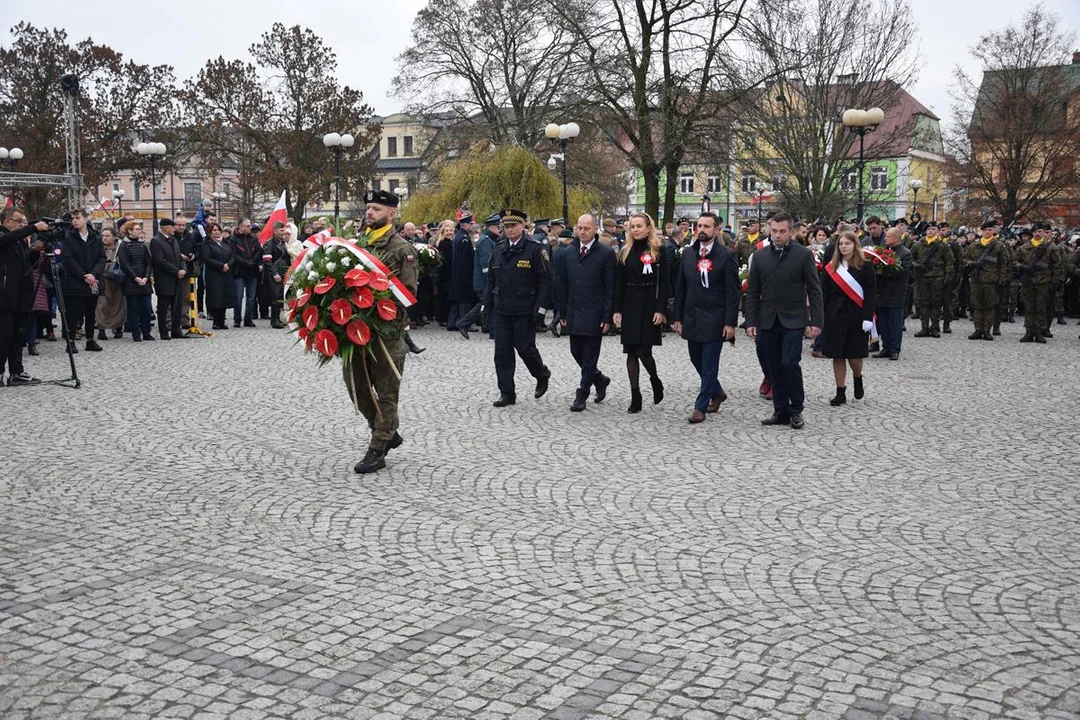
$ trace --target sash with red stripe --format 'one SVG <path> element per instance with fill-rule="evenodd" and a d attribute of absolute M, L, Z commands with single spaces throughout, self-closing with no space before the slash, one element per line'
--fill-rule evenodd
<path fill-rule="evenodd" d="M 864 303 L 864 294 L 862 286 L 854 277 L 847 268 L 841 265 L 834 268 L 832 263 L 828 263 L 825 267 L 827 273 L 836 285 L 861 309 Z"/>

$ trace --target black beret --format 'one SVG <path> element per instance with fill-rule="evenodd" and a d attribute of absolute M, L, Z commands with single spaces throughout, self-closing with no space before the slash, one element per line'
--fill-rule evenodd
<path fill-rule="evenodd" d="M 568 227 L 560 232 L 559 237 L 562 238 L 570 238 L 575 237 L 573 233 Z"/>
<path fill-rule="evenodd" d="M 158 226 L 160 227 L 175 226 L 176 223 L 170 218 L 163 218 L 158 221 Z"/>
<path fill-rule="evenodd" d="M 381 189 L 379 190 L 368 190 L 363 197 L 364 202 L 378 204 L 394 208 L 398 207 L 399 203 L 399 197 L 395 194 Z"/>
<path fill-rule="evenodd" d="M 993 220 L 987 220 L 980 225 L 980 229 L 992 229 L 997 227 L 997 222 Z"/>

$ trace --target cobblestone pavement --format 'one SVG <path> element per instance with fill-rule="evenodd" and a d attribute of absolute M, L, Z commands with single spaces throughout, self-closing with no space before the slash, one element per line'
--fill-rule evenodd
<path fill-rule="evenodd" d="M 869 361 L 866 400 L 832 409 L 829 362 L 803 356 L 808 394 L 805 431 L 764 427 L 753 346 L 743 335 L 722 357 L 722 378 L 731 400 L 699 427 L 686 424 L 697 385 L 682 342 L 670 335 L 657 356 L 669 398 L 632 416 L 619 345 L 606 340 L 601 365 L 614 379 L 607 402 L 569 414 L 576 374 L 566 340 L 541 337 L 540 348 L 554 374 L 550 393 L 538 402 L 519 363 L 519 405 L 497 411 L 491 342 L 425 327 L 414 335 L 428 350 L 408 360 L 402 412 L 403 445 L 380 474 L 353 475 L 368 439 L 332 366 L 320 370 L 280 332 L 231 329 L 208 340 L 145 344 L 108 340 L 104 353 L 77 355 L 84 388 L 0 388 L 4 435 L 0 469 L 0 718 L 850 718 L 1080 718 L 1080 452 L 1077 326 L 1070 324 L 1045 346 L 1017 344 L 1022 326 L 1006 325 L 998 342 L 968 342 L 969 322 L 941 340 L 906 338 L 901 362 Z M 61 378 L 66 363 L 57 342 L 27 364 L 34 374 Z"/>

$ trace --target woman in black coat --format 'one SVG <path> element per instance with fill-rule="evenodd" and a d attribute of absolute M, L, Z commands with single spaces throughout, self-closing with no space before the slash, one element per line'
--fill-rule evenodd
<path fill-rule="evenodd" d="M 653 391 L 654 404 L 660 403 L 664 396 L 664 387 L 658 375 L 651 348 L 662 345 L 662 326 L 668 320 L 665 316 L 670 286 L 668 261 L 652 218 L 644 213 L 635 213 L 628 221 L 628 241 L 619 253 L 615 271 L 614 323 L 621 328 L 621 337 L 631 389 L 631 404 L 627 412 L 634 413 L 641 411 L 642 401 L 639 385 L 640 365 L 644 365 L 649 375 Z"/>
<path fill-rule="evenodd" d="M 864 359 L 868 356 L 869 334 L 872 328 L 876 302 L 876 275 L 871 261 L 864 257 L 859 241 L 853 232 L 845 231 L 839 236 L 834 253 L 826 267 L 823 289 L 825 312 L 822 353 L 833 360 L 833 369 L 836 386 L 836 395 L 829 403 L 834 406 L 846 403 L 846 366 L 850 365 L 853 376 L 855 399 L 861 399 L 864 395 L 862 371 Z"/>
<path fill-rule="evenodd" d="M 224 243 L 222 229 L 217 223 L 212 223 L 207 227 L 211 239 L 203 244 L 202 255 L 205 271 L 205 299 L 207 311 L 213 320 L 213 330 L 226 330 L 225 317 L 226 310 L 234 306 L 235 288 L 231 263 L 233 258 L 230 246 Z"/>
<path fill-rule="evenodd" d="M 453 240 L 455 232 L 454 223 L 447 219 L 439 226 L 437 246 L 442 262 L 438 270 L 438 274 L 436 279 L 435 316 L 436 321 L 443 325 L 447 324 L 450 308 L 450 293 L 453 274 Z"/>
<path fill-rule="evenodd" d="M 155 339 L 152 333 L 153 314 L 151 301 L 152 289 L 150 281 L 153 266 L 151 252 L 147 243 L 142 241 L 142 225 L 134 221 L 129 221 L 121 227 L 124 237 L 117 252 L 117 262 L 126 276 L 121 288 L 126 304 L 127 327 L 131 333 L 134 342 L 151 341 Z"/>

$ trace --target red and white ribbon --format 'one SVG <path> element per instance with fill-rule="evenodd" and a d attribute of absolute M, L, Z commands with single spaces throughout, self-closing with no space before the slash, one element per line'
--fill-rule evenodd
<path fill-rule="evenodd" d="M 760 249 L 767 246 L 771 245 L 771 239 L 768 237 L 759 241 L 756 245 L 756 249 Z"/>
<path fill-rule="evenodd" d="M 652 266 L 654 262 L 654 259 L 651 253 L 647 252 L 641 255 L 641 260 L 643 267 L 642 274 L 645 275 L 652 274 L 653 272 Z"/>
<path fill-rule="evenodd" d="M 834 268 L 831 263 L 826 265 L 826 272 L 838 287 L 861 309 L 864 303 L 864 292 L 861 285 L 850 272 L 845 264 L 841 264 Z"/>
<path fill-rule="evenodd" d="M 705 256 L 698 261 L 697 268 L 701 276 L 701 280 L 703 288 L 709 288 L 709 274 L 712 268 L 712 261 Z"/>
<path fill-rule="evenodd" d="M 416 304 L 417 300 L 404 283 L 392 273 L 384 263 L 368 251 L 361 248 L 351 241 L 334 237 L 328 228 L 308 238 L 304 243 L 304 249 L 297 257 L 290 268 L 290 276 L 285 287 L 286 292 L 291 283 L 292 275 L 309 252 L 320 247 L 326 248 L 339 247 L 355 256 L 364 267 L 373 272 L 388 279 L 390 290 L 403 307 L 409 307 Z"/>

